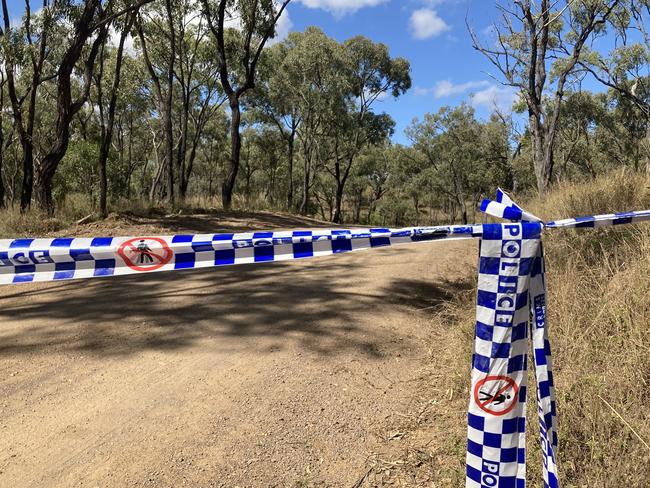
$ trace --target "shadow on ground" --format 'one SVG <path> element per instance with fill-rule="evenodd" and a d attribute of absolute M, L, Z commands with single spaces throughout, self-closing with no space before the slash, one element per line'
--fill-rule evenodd
<path fill-rule="evenodd" d="M 65 351 L 80 351 L 101 355 L 129 355 L 144 350 L 172 350 L 190 347 L 200 341 L 209 340 L 209 347 L 226 350 L 256 346 L 255 338 L 276 338 L 277 348 L 284 348 L 289 340 L 317 354 L 330 355 L 351 350 L 360 355 L 379 357 L 389 352 L 386 344 L 395 343 L 392 330 L 376 325 L 397 306 L 406 310 L 421 309 L 434 310 L 460 290 L 468 290 L 472 283 L 442 281 L 434 283 L 412 279 L 395 279 L 386 287 L 382 273 L 369 253 L 316 259 L 301 262 L 257 264 L 170 273 L 143 274 L 102 279 L 10 287 L 0 290 L 0 357 L 21 354 L 42 354 Z M 252 228 L 295 227 L 314 227 L 317 221 L 278 214 L 262 213 L 218 214 L 192 217 L 185 216 L 152 218 L 146 222 L 176 232 L 205 232 L 240 231 Z M 392 263 L 406 261 L 412 250 L 402 247 L 382 250 Z"/>
<path fill-rule="evenodd" d="M 467 278 L 468 279 L 449 280 L 443 279 L 433 282 L 424 280 L 408 279 L 394 279 L 391 284 L 383 290 L 388 301 L 397 305 L 402 305 L 416 311 L 425 311 L 432 314 L 438 312 L 447 304 L 456 298 L 460 293 L 464 293 L 473 289 L 475 285 L 473 279 Z"/>
<path fill-rule="evenodd" d="M 240 232 L 250 231 L 251 229 L 264 230 L 284 228 L 289 229 L 324 228 L 334 228 L 340 225 L 301 216 L 277 213 L 265 212 L 220 211 L 194 215 L 171 215 L 146 218 L 146 223 L 155 225 L 173 233 L 184 233 L 188 232 L 199 233 Z M 135 222 L 142 222 L 142 218 L 125 216 L 126 218 Z"/>
<path fill-rule="evenodd" d="M 277 348 L 283 348 L 286 340 L 297 341 L 303 347 L 322 355 L 331 355 L 350 350 L 361 355 L 381 357 L 386 343 L 391 343 L 390 331 L 377 327 L 367 319 L 369 311 L 380 320 L 398 305 L 410 310 L 443 303 L 452 293 L 453 283 L 427 283 L 415 280 L 396 280 L 386 288 L 356 286 L 365 265 L 356 256 L 327 258 L 301 263 L 272 263 L 264 265 L 245 265 L 207 270 L 129 276 L 46 285 L 40 285 L 39 289 L 15 287 L 0 298 L 0 324 L 21 323 L 4 334 L 0 328 L 0 356 L 53 352 L 59 350 L 75 350 L 107 355 L 125 355 L 148 349 L 167 350 L 188 347 L 204 339 L 225 339 L 213 341 L 213 348 L 251 347 L 239 341 L 225 340 L 231 338 L 273 337 L 278 339 Z M 408 249 L 387 250 L 397 257 Z"/>

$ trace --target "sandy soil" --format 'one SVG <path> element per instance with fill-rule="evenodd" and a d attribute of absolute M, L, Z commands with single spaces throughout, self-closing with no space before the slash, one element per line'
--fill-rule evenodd
<path fill-rule="evenodd" d="M 0 288 L 0 487 L 134 486 L 259 487 L 354 486 L 365 474 L 371 454 L 399 445 L 401 434 L 388 431 L 390 415 L 407 410 L 418 394 L 418 376 L 430 348 L 429 314 L 452 295 L 475 257 L 475 244 L 470 240 L 412 245 L 288 263 L 237 266 L 217 269 Z M 203 216 L 119 220 L 71 229 L 75 235 L 160 233 L 308 227 L 314 222 L 271 214 L 241 214 L 225 217 Z"/>

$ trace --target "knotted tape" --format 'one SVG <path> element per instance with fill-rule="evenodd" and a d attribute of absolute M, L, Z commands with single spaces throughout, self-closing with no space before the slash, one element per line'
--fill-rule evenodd
<path fill-rule="evenodd" d="M 490 215 L 516 221 L 509 224 L 484 224 L 480 243 L 475 332 L 468 417 L 468 433 L 466 463 L 466 487 L 481 487 L 517 488 L 524 487 L 526 479 L 526 452 L 525 437 L 529 336 L 532 343 L 540 424 L 540 439 L 542 446 L 544 487 L 559 487 L 556 464 L 557 440 L 555 416 L 556 412 L 551 364 L 551 354 L 545 318 L 546 302 L 544 275 L 544 258 L 541 237 L 543 225 L 540 219 L 522 209 L 504 192 L 499 189 L 496 202 L 484 201 L 480 208 Z"/>

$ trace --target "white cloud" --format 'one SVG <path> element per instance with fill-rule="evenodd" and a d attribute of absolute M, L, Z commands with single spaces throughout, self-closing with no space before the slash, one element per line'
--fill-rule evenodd
<path fill-rule="evenodd" d="M 443 80 L 438 82 L 431 88 L 424 88 L 416 87 L 414 91 L 415 95 L 432 95 L 437 99 L 454 95 L 462 94 L 471 90 L 488 86 L 490 82 L 484 81 L 470 81 L 459 84 L 455 84 L 449 80 Z"/>
<path fill-rule="evenodd" d="M 514 102 L 518 99 L 518 90 L 513 87 L 504 86 L 493 84 L 486 80 L 474 81 L 470 81 L 463 83 L 455 84 L 449 80 L 441 80 L 430 88 L 415 87 L 414 94 L 420 96 L 432 96 L 437 99 L 462 94 L 469 93 L 469 102 L 475 108 L 484 108 L 492 111 L 496 109 L 503 111 L 510 111 Z"/>
<path fill-rule="evenodd" d="M 137 57 L 138 51 L 135 46 L 134 39 L 129 33 L 125 38 L 124 47 L 124 55 L 132 57 Z M 113 47 L 117 48 L 119 44 L 121 33 L 114 29 L 115 28 L 110 28 L 109 33 L 108 44 Z"/>
<path fill-rule="evenodd" d="M 496 36 L 496 30 L 493 24 L 490 24 L 480 30 L 481 34 L 487 37 L 492 37 Z"/>
<path fill-rule="evenodd" d="M 446 3 L 459 3 L 459 0 L 421 0 L 420 4 L 421 3 L 422 3 L 430 7 L 436 7 Z"/>
<path fill-rule="evenodd" d="M 283 12 L 276 25 L 276 36 L 268 41 L 266 45 L 270 46 L 279 42 L 285 39 L 291 30 L 293 26 L 292 22 L 289 15 L 289 12 L 286 8 Z"/>
<path fill-rule="evenodd" d="M 438 35 L 451 29 L 451 27 L 440 17 L 438 15 L 434 9 L 416 9 L 412 14 L 409 21 L 412 34 L 415 39 L 424 40 Z"/>
<path fill-rule="evenodd" d="M 285 39 L 293 26 L 293 23 L 290 18 L 288 9 L 285 8 L 276 25 L 276 36 L 268 40 L 266 44 L 268 46 L 278 43 Z M 238 30 L 242 30 L 241 16 L 230 16 L 225 18 L 224 25 L 225 28 L 230 28 Z M 274 0 L 276 8 L 280 8 L 280 3 L 276 0 Z M 208 28 L 204 19 L 203 23 L 205 28 Z"/>
<path fill-rule="evenodd" d="M 440 98 L 463 93 L 476 88 L 484 87 L 490 83 L 483 81 L 471 81 L 456 85 L 448 80 L 444 80 L 439 82 L 438 82 L 434 88 L 434 95 L 436 98 Z"/>
<path fill-rule="evenodd" d="M 471 95 L 470 100 L 471 105 L 476 108 L 482 107 L 492 111 L 493 110 L 497 109 L 501 111 L 510 111 L 514 102 L 518 99 L 518 90 L 513 87 L 490 85 L 490 86 Z"/>
<path fill-rule="evenodd" d="M 365 7 L 373 7 L 386 2 L 388 0 L 298 0 L 306 7 L 325 10 L 339 17 L 344 15 L 353 13 Z"/>

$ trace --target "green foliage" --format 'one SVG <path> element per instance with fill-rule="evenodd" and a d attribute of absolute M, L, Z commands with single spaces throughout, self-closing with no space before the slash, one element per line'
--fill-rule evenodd
<path fill-rule="evenodd" d="M 413 144 L 412 148 L 407 149 L 411 154 L 406 156 L 405 174 L 412 174 L 409 183 L 412 195 L 432 191 L 443 198 L 444 205 L 450 218 L 454 219 L 459 213 L 461 219 L 466 223 L 468 218 L 467 202 L 471 202 L 475 205 L 482 195 L 488 194 L 496 185 L 511 186 L 512 178 L 512 168 L 510 164 L 510 151 L 507 126 L 495 118 L 484 125 L 476 120 L 473 109 L 465 104 L 455 108 L 444 107 L 435 114 L 427 114 L 422 121 L 416 121 L 407 129 L 407 133 Z"/>
<path fill-rule="evenodd" d="M 238 204 L 312 213 L 327 219 L 382 225 L 397 225 L 474 220 L 477 202 L 499 185 L 526 194 L 538 185 L 533 168 L 534 136 L 532 129 L 498 113 L 480 121 L 470 106 L 447 107 L 422 117 L 408 128 L 409 146 L 391 144 L 395 123 L 377 103 L 386 97 L 400 97 L 412 87 L 409 60 L 391 56 L 388 46 L 359 35 L 339 43 L 316 27 L 309 27 L 263 49 L 253 87 L 242 96 L 242 164 L 235 187 Z M 127 38 L 107 166 L 109 206 L 135 200 L 157 204 L 168 197 L 167 173 L 174 164 L 174 183 L 180 184 L 179 172 L 186 178 L 188 199 L 218 199 L 226 175 L 230 151 L 229 113 L 220 77 L 216 42 L 204 13 L 207 4 L 214 16 L 218 1 L 183 0 L 170 3 L 172 17 L 168 20 L 165 1 L 144 6 Z M 567 180 L 589 180 L 621 166 L 642 171 L 650 162 L 650 79 L 647 75 L 650 56 L 643 34 L 622 38 L 633 27 L 642 32 L 637 1 L 635 8 L 617 9 L 605 25 L 598 25 L 593 36 L 600 36 L 608 27 L 621 41 L 610 54 L 583 49 L 571 76 L 590 70 L 612 84 L 607 94 L 566 89 L 559 107 L 559 123 L 553 140 L 554 184 Z M 1 38 L 3 62 L 8 56 L 17 68 L 18 95 L 27 98 L 34 67 L 32 61 L 42 35 L 48 36 L 41 82 L 37 89 L 34 123 L 34 161 L 37 166 L 53 140 L 57 113 L 55 71 L 71 32 L 70 20 L 79 15 L 80 2 L 62 2 L 31 17 L 32 43 L 27 42 L 25 23 L 19 23 Z M 97 205 L 99 190 L 98 150 L 105 130 L 107 106 L 115 79 L 116 38 L 129 23 L 121 16 L 111 25 L 112 40 L 103 46 L 87 103 L 70 124 L 70 145 L 55 177 L 55 198 L 63 203 L 68 195 L 87 195 L 87 205 Z M 231 82 L 235 88 L 245 82 L 247 32 L 254 48 L 272 26 L 278 3 L 271 1 L 230 0 L 227 6 L 226 55 Z M 606 1 L 590 0 L 554 6 L 549 18 L 549 49 L 557 60 L 546 62 L 550 79 L 567 66 L 567 48 L 593 12 L 603 12 Z M 22 171 L 22 145 L 5 120 L 6 147 L 3 156 L 3 179 L 10 206 L 19 202 Z M 531 50 L 531 37 L 516 23 L 496 36 L 508 52 L 526 54 Z M 168 92 L 171 96 L 172 137 L 167 137 L 161 111 Z M 518 84 L 527 80 L 526 63 L 514 62 L 508 75 Z M 542 113 L 552 114 L 556 99 L 547 89 L 541 98 Z M 84 65 L 75 67 L 73 94 L 79 94 Z M 531 113 L 527 98 L 522 96 L 514 106 L 517 113 Z M 5 85 L 3 114 L 12 117 Z M 175 59 L 171 82 L 167 87 L 170 55 Z M 165 143 L 172 140 L 172 161 L 167 161 Z M 151 70 L 142 53 L 146 44 Z M 547 118 L 540 115 L 542 132 Z M 157 96 L 156 77 L 162 92 Z"/>

